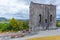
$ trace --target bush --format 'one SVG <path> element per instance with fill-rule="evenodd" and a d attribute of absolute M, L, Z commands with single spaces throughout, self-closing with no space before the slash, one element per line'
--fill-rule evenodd
<path fill-rule="evenodd" d="M 60 22 L 57 22 L 56 25 L 58 27 L 60 27 Z"/>
<path fill-rule="evenodd" d="M 0 31 L 4 32 L 2 31 L 8 31 L 8 28 L 9 24 L 5 23 L 1 23 L 0 26 Z"/>

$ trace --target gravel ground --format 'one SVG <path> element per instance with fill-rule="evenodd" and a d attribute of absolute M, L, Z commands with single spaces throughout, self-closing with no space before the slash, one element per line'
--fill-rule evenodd
<path fill-rule="evenodd" d="M 60 35 L 60 29 L 55 29 L 57 30 L 52 30 L 40 31 L 37 33 L 33 35 L 34 34 L 30 34 L 24 37 L 16 38 L 8 38 L 10 37 L 6 38 L 0 38 L 0 40 L 25 40 L 29 38 L 40 37 L 49 36 Z"/>

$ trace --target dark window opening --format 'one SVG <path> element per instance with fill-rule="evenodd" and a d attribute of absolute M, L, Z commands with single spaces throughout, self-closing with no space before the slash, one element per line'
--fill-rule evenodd
<path fill-rule="evenodd" d="M 39 24 L 41 21 L 41 13 L 39 16 L 40 17 Z"/>
<path fill-rule="evenodd" d="M 50 22 L 52 22 L 52 15 L 50 15 Z"/>
<path fill-rule="evenodd" d="M 45 23 L 47 23 L 47 19 L 45 19 Z"/>

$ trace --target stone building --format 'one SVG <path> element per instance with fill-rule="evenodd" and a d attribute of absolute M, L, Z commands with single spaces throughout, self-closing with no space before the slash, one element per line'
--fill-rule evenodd
<path fill-rule="evenodd" d="M 30 5 L 30 14 L 29 25 L 29 29 L 33 32 L 43 30 L 51 29 L 55 29 L 56 27 L 56 5 L 48 4 L 42 4 L 31 2 Z"/>

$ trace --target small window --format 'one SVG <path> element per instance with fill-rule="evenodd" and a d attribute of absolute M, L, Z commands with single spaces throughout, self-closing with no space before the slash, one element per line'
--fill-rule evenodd
<path fill-rule="evenodd" d="M 52 15 L 50 15 L 50 22 L 52 22 Z"/>
<path fill-rule="evenodd" d="M 47 23 L 47 19 L 45 19 L 45 23 Z"/>
<path fill-rule="evenodd" d="M 41 21 L 41 13 L 39 16 L 40 17 L 39 24 Z"/>

